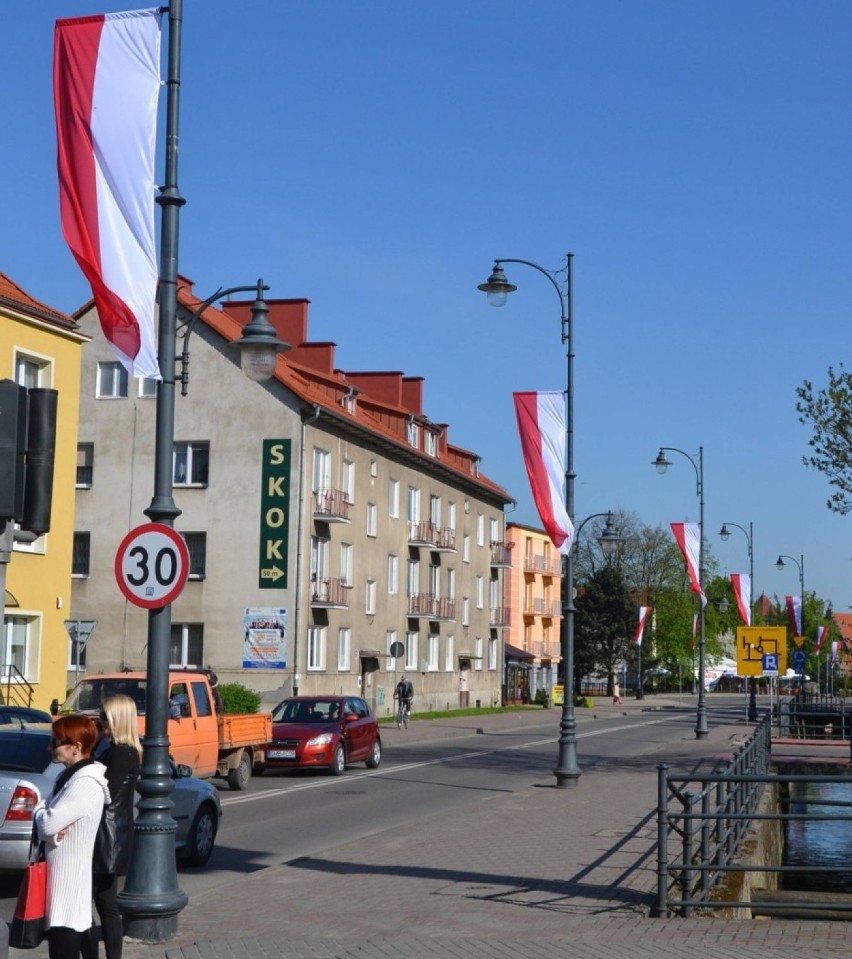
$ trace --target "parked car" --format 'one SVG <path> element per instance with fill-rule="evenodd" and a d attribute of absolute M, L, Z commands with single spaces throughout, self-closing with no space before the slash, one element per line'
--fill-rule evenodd
<path fill-rule="evenodd" d="M 21 726 L 26 723 L 51 723 L 53 718 L 48 712 L 30 707 L 11 705 L 2 705 L 0 708 L 0 725 L 12 725 Z"/>
<path fill-rule="evenodd" d="M 263 762 L 255 768 L 258 773 L 266 769 L 286 769 L 310 767 L 325 767 L 334 775 L 342 774 L 347 764 L 364 761 L 369 768 L 378 768 L 382 757 L 382 747 L 377 720 L 365 700 L 359 697 L 331 696 L 304 696 L 286 699 L 272 711 L 273 739 L 265 746 Z"/>
<path fill-rule="evenodd" d="M 65 767 L 53 762 L 49 744 L 52 730 L 49 724 L 18 727 L 0 727 L 0 863 L 0 871 L 22 871 L 27 862 L 32 831 L 33 811 L 38 802 L 50 793 L 56 778 Z M 190 768 L 171 765 L 174 782 L 172 815 L 177 824 L 175 843 L 177 857 L 188 865 L 203 866 L 212 853 L 222 814 L 218 791 L 207 782 L 192 777 Z"/>

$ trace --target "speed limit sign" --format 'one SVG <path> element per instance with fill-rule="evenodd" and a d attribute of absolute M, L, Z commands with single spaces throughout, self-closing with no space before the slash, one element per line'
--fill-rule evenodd
<path fill-rule="evenodd" d="M 183 537 L 172 528 L 163 524 L 151 523 L 136 527 L 126 535 L 118 549 L 115 561 L 115 575 L 121 591 L 130 602 L 138 606 L 150 609 L 160 608 L 172 602 L 181 592 L 187 580 L 189 569 L 189 552 Z"/>

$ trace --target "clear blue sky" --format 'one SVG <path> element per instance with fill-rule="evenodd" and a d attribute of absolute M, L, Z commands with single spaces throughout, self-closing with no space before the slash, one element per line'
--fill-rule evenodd
<path fill-rule="evenodd" d="M 852 604 L 851 520 L 827 511 L 828 482 L 800 464 L 809 436 L 795 414 L 795 388 L 805 377 L 824 383 L 826 367 L 845 360 L 852 293 L 850 209 L 852 94 L 852 5 L 846 0 L 723 0 L 719 2 L 560 0 L 369 0 L 359 3 L 325 0 L 185 0 L 179 187 L 187 200 L 181 219 L 180 271 L 196 280 L 199 294 L 264 277 L 274 296 L 310 298 L 312 339 L 336 341 L 341 369 L 392 369 L 426 377 L 426 411 L 435 422 L 449 422 L 451 441 L 482 454 L 484 471 L 518 498 L 513 520 L 537 524 L 516 436 L 511 391 L 565 387 L 557 296 L 544 277 L 523 266 L 507 274 L 520 288 L 501 311 L 489 308 L 478 290 L 496 257 L 522 258 L 556 269 L 569 249 L 575 254 L 575 450 L 577 518 L 620 506 L 652 525 L 699 518 L 694 471 L 682 456 L 662 478 L 649 465 L 662 444 L 704 454 L 707 540 L 726 571 L 747 571 L 746 539 L 737 529 L 726 544 L 715 535 L 723 521 L 754 525 L 756 590 L 782 595 L 798 591 L 798 573 L 774 569 L 777 554 L 804 555 L 805 585 L 845 612 Z M 4 8 L 3 207 L 0 268 L 34 295 L 71 313 L 90 293 L 60 237 L 50 76 L 54 18 L 125 9 L 129 3 L 40 0 Z"/>

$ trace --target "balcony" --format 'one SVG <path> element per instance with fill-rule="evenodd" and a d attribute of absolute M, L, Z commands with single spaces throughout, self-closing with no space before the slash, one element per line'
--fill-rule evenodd
<path fill-rule="evenodd" d="M 511 554 L 512 544 L 508 544 L 500 542 L 491 542 L 491 559 L 490 566 L 497 568 L 511 568 Z"/>
<path fill-rule="evenodd" d="M 436 621 L 455 621 L 456 616 L 455 609 L 455 599 L 437 597 L 432 594 L 424 594 L 418 593 L 409 595 L 408 600 L 408 616 Z"/>
<path fill-rule="evenodd" d="M 344 491 L 328 488 L 322 488 L 314 491 L 314 506 L 313 519 L 328 523 L 351 523 L 350 515 L 351 505 Z"/>
<path fill-rule="evenodd" d="M 524 614 L 540 616 L 546 615 L 550 604 L 542 597 L 530 597 L 525 599 L 524 608 Z"/>
<path fill-rule="evenodd" d="M 560 642 L 553 642 L 535 641 L 531 643 L 530 653 L 531 651 L 536 658 L 543 660 L 557 660 L 561 658 Z"/>
<path fill-rule="evenodd" d="M 414 546 L 427 547 L 431 549 L 435 549 L 437 544 L 439 530 L 437 526 L 428 520 L 409 521 L 409 544 Z"/>
<path fill-rule="evenodd" d="M 348 592 L 350 588 L 344 581 L 338 578 L 312 578 L 311 585 L 311 608 L 338 609 L 348 609 Z"/>
<path fill-rule="evenodd" d="M 441 527 L 437 529 L 437 537 L 434 549 L 435 552 L 444 553 L 456 553 L 456 531 L 448 527 Z"/>
<path fill-rule="evenodd" d="M 511 618 L 510 609 L 506 607 L 496 607 L 489 610 L 489 626 L 498 629 L 508 628 L 511 624 Z"/>

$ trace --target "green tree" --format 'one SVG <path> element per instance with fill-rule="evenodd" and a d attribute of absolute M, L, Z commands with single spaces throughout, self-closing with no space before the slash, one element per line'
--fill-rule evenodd
<path fill-rule="evenodd" d="M 612 695 L 612 685 L 613 675 L 617 667 L 628 655 L 636 623 L 636 608 L 620 569 L 614 564 L 608 564 L 596 571 L 588 581 L 576 601 L 575 636 L 575 683 L 577 679 L 577 662 L 583 663 L 587 670 L 589 664 L 607 676 L 607 695 Z"/>
<path fill-rule="evenodd" d="M 812 433 L 809 443 L 813 453 L 803 458 L 804 464 L 821 472 L 827 477 L 830 485 L 836 488 L 825 504 L 830 510 L 844 515 L 852 511 L 852 374 L 847 373 L 841 364 L 838 372 L 831 366 L 828 370 L 828 386 L 816 390 L 809 379 L 796 389 L 798 400 L 796 406 L 800 422 L 811 427 Z"/>

